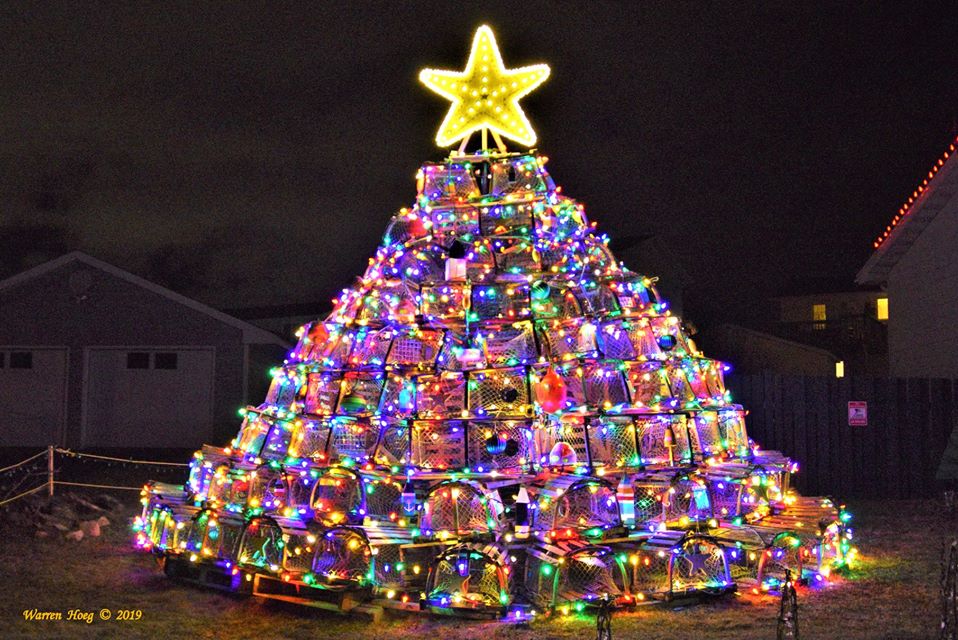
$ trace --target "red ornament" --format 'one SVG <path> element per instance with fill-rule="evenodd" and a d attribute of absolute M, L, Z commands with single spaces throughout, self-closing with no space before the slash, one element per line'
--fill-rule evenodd
<path fill-rule="evenodd" d="M 550 368 L 540 380 L 535 389 L 536 400 L 546 413 L 554 413 L 564 408 L 567 396 L 567 388 L 563 379 L 554 369 Z"/>

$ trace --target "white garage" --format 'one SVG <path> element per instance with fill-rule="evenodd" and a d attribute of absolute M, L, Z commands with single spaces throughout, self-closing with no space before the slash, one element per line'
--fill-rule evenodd
<path fill-rule="evenodd" d="M 176 447 L 191 441 L 197 432 L 208 433 L 214 420 L 215 349 L 211 347 L 137 347 L 99 347 L 85 349 L 86 366 L 84 373 L 84 408 L 82 418 L 82 444 L 87 447 L 115 447 L 129 440 L 129 434 L 136 433 L 138 442 L 142 447 Z"/>
<path fill-rule="evenodd" d="M 0 430 L 9 446 L 38 447 L 58 442 L 65 429 L 69 349 L 62 347 L 31 347 L 27 346 L 7 347 L 0 346 Z"/>

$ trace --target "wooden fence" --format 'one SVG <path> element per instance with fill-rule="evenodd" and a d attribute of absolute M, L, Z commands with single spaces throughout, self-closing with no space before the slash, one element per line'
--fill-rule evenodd
<path fill-rule="evenodd" d="M 749 411 L 747 422 L 749 435 L 764 448 L 780 450 L 799 462 L 800 470 L 795 479 L 797 488 L 804 494 L 834 496 L 838 498 L 906 498 L 928 496 L 940 489 L 934 478 L 940 459 L 952 430 L 958 423 L 958 380 L 855 377 L 842 378 L 787 376 L 767 373 L 759 375 L 730 375 L 726 381 L 735 401 Z M 868 426 L 848 426 L 848 401 L 867 401 Z"/>

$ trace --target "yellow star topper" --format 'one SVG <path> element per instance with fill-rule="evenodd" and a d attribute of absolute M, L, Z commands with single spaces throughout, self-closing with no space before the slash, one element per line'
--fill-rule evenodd
<path fill-rule="evenodd" d="M 546 63 L 506 70 L 492 30 L 485 25 L 479 27 L 474 37 L 469 58 L 463 71 L 424 69 L 419 74 L 420 81 L 428 88 L 453 102 L 437 133 L 436 142 L 441 147 L 453 146 L 458 141 L 465 141 L 475 131 L 489 129 L 499 143 L 498 136 L 506 137 L 526 146 L 533 146 L 536 136 L 518 101 L 543 83 L 551 72 Z"/>

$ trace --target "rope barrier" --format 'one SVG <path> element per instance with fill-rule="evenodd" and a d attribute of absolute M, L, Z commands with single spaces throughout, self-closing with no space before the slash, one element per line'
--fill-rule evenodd
<path fill-rule="evenodd" d="M 56 480 L 53 485 L 59 485 L 83 487 L 109 489 L 142 491 L 143 487 L 133 487 L 123 486 L 107 485 L 62 481 Z"/>
<path fill-rule="evenodd" d="M 182 463 L 158 461 L 151 461 L 128 459 L 92 454 L 75 452 L 67 449 L 56 448 L 55 452 L 73 457 L 84 457 L 126 463 L 183 467 L 189 467 L 188 463 Z"/>
<path fill-rule="evenodd" d="M 21 466 L 46 454 L 46 451 L 41 451 L 36 454 L 25 459 L 17 463 L 0 469 L 0 474 L 5 472 Z"/>
<path fill-rule="evenodd" d="M 16 500 L 27 496 L 40 490 L 45 489 L 49 486 L 45 483 L 41 485 L 22 493 L 18 495 L 0 502 L 0 506 L 7 504 Z"/>

